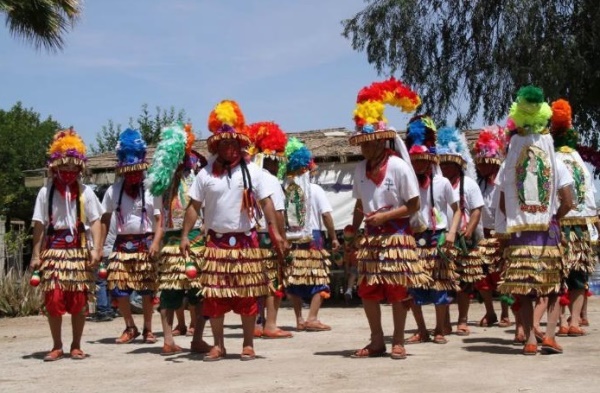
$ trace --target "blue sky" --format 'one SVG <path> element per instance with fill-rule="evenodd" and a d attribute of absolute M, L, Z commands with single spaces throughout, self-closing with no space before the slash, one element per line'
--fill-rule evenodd
<path fill-rule="evenodd" d="M 271 120 L 278 122 L 286 132 L 343 126 L 352 127 L 352 113 L 357 92 L 361 87 L 381 78 L 367 62 L 365 54 L 353 51 L 349 41 L 342 37 L 341 20 L 351 17 L 365 6 L 364 0 L 205 0 L 104 0 L 84 2 L 83 17 L 68 35 L 65 50 L 57 54 L 48 54 L 10 36 L 6 27 L 0 27 L 0 108 L 8 109 L 18 101 L 46 116 L 50 115 L 65 126 L 73 125 L 88 143 L 94 142 L 96 135 L 109 119 L 126 126 L 129 118 L 137 116 L 143 103 L 153 106 L 184 108 L 198 136 L 207 137 L 206 120 L 210 111 L 219 100 L 229 98 L 239 102 L 248 122 Z M 390 108 L 385 112 L 393 125 L 402 129 L 409 117 Z"/>

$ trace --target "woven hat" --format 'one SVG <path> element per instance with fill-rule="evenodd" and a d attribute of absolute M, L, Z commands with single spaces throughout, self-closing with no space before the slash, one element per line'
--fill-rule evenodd
<path fill-rule="evenodd" d="M 424 115 L 419 115 L 412 118 L 407 126 L 406 145 L 411 160 L 426 160 L 435 163 L 439 162 L 436 152 L 436 136 L 437 128 L 431 117 Z"/>
<path fill-rule="evenodd" d="M 209 115 L 208 123 L 208 127 L 212 134 L 207 140 L 208 149 L 211 154 L 216 154 L 218 144 L 221 140 L 230 139 L 238 140 L 242 148 L 249 146 L 251 142 L 246 132 L 245 121 L 244 116 L 237 102 L 230 100 L 223 100 L 216 105 Z"/>
<path fill-rule="evenodd" d="M 500 165 L 505 157 L 507 141 L 506 140 L 506 130 L 498 125 L 491 125 L 483 128 L 480 132 L 474 147 L 475 159 L 474 157 L 475 164 L 481 164 L 479 163 Z"/>
<path fill-rule="evenodd" d="M 553 137 L 555 149 L 572 150 L 577 149 L 579 138 L 578 132 L 572 127 L 572 111 L 569 102 L 563 99 L 559 99 L 551 103 L 552 113 L 550 131 Z"/>
<path fill-rule="evenodd" d="M 147 146 L 139 130 L 132 129 L 128 128 L 119 134 L 119 140 L 117 144 L 116 151 L 118 161 L 116 168 L 116 174 L 120 175 L 131 172 L 146 170 L 148 166 L 146 159 Z"/>
<path fill-rule="evenodd" d="M 509 116 L 513 121 L 517 128 L 517 132 L 521 135 L 546 133 L 548 131 L 547 126 L 552 114 L 552 109 L 545 101 L 542 89 L 531 85 L 520 88 L 515 101 L 511 106 Z"/>
<path fill-rule="evenodd" d="M 187 124 L 176 123 L 161 130 L 160 139 L 153 156 L 153 161 L 150 167 L 145 181 L 148 188 L 152 195 L 158 196 L 162 195 L 168 188 L 177 169 L 182 165 L 189 169 L 193 169 L 193 163 L 194 159 L 206 162 L 206 159 L 198 153 L 192 150 L 192 146 L 195 138 L 191 125 Z M 193 162 L 188 164 L 188 160 Z"/>
<path fill-rule="evenodd" d="M 356 131 L 350 138 L 350 144 L 354 146 L 369 141 L 394 139 L 396 135 L 396 131 L 392 130 L 388 127 L 387 120 L 384 116 L 385 105 L 390 105 L 399 108 L 401 111 L 409 113 L 414 112 L 421 103 L 420 97 L 408 87 L 401 82 L 393 78 L 380 82 L 375 82 L 359 91 L 357 98 L 357 103 L 354 112 L 354 119 L 356 127 Z"/>
<path fill-rule="evenodd" d="M 54 136 L 48 151 L 49 158 L 46 165 L 50 168 L 65 164 L 75 164 L 83 169 L 87 160 L 85 143 L 72 127 L 71 128 L 57 131 Z"/>

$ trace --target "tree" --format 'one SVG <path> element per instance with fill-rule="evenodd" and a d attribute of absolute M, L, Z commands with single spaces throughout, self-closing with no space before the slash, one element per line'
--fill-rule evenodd
<path fill-rule="evenodd" d="M 173 106 L 168 109 L 161 109 L 158 105 L 154 114 L 150 113 L 147 104 L 143 104 L 141 108 L 141 113 L 134 122 L 133 118 L 129 118 L 129 127 L 140 131 L 147 144 L 154 145 L 159 142 L 161 129 L 175 122 L 182 122 L 186 121 L 186 114 L 184 110 L 176 111 Z M 94 154 L 115 151 L 119 137 L 122 128 L 120 124 L 115 124 L 113 120 L 109 120 L 107 125 L 103 126 L 100 132 L 96 136 L 96 145 L 91 145 L 91 150 Z"/>
<path fill-rule="evenodd" d="M 0 0 L 0 13 L 4 13 L 6 17 L 6 24 L 11 34 L 33 44 L 36 49 L 44 48 L 52 52 L 64 49 L 64 35 L 70 30 L 81 14 L 82 6 L 81 1 L 77 0 Z"/>
<path fill-rule="evenodd" d="M 600 2 L 593 0 L 459 0 L 450 2 L 442 0 L 365 0 L 369 4 L 352 18 L 342 21 L 343 35 L 351 40 L 353 49 L 366 52 L 368 61 L 381 74 L 401 73 L 401 80 L 420 91 L 423 101 L 423 110 L 442 122 L 449 113 L 457 113 L 456 126 L 467 127 L 479 113 L 490 123 L 504 118 L 518 88 L 523 85 L 534 84 L 543 88 L 550 101 L 561 97 L 570 101 L 574 115 L 574 123 L 581 133 L 583 141 L 595 149 L 598 145 L 598 135 L 591 129 L 600 122 L 600 70 L 597 65 L 600 59 Z"/>
<path fill-rule="evenodd" d="M 28 222 L 31 218 L 37 190 L 25 188 L 23 171 L 33 169 L 44 168 L 46 164 L 46 152 L 56 130 L 60 128 L 60 124 L 50 117 L 44 120 L 40 120 L 40 115 L 32 109 L 25 109 L 19 101 L 8 111 L 0 110 L 0 168 L 0 215 L 6 216 L 9 223 L 12 217 Z"/>

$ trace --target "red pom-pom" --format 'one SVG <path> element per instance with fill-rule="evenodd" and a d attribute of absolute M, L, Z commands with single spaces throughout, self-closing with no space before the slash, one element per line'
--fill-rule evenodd
<path fill-rule="evenodd" d="M 563 294 L 562 294 L 559 299 L 559 304 L 562 306 L 568 306 L 570 303 L 569 295 L 568 292 Z"/>
<path fill-rule="evenodd" d="M 107 279 L 108 275 L 108 272 L 105 266 L 101 264 L 98 270 L 98 277 L 103 280 Z"/>
<path fill-rule="evenodd" d="M 187 277 L 187 278 L 192 279 L 196 278 L 197 274 L 197 269 L 195 265 L 193 263 L 189 262 L 185 264 L 185 273 Z"/>
<path fill-rule="evenodd" d="M 37 287 L 40 283 L 41 281 L 40 272 L 36 270 L 33 273 L 30 280 L 30 285 L 34 287 Z"/>

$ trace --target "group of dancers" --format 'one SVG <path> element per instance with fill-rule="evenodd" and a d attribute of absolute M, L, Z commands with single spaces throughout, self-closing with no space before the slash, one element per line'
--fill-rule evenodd
<path fill-rule="evenodd" d="M 507 127 L 492 126 L 482 129 L 471 153 L 463 132 L 450 126 L 437 129 L 431 117 L 419 114 L 409 121 L 405 140 L 385 122 L 384 111 L 386 104 L 411 114 L 421 105 L 420 96 L 394 78 L 360 89 L 354 114 L 356 128 L 348 143 L 359 146 L 364 159 L 355 167 L 352 196 L 356 199 L 352 224 L 343 229 L 343 246 L 337 239 L 330 205 L 322 188 L 310 181 L 316 167 L 311 151 L 297 138 L 289 138 L 274 121 L 247 124 L 238 103 L 227 99 L 218 103 L 209 115 L 208 159 L 193 150 L 194 134 L 190 125 L 174 124 L 163 129 L 151 163 L 146 160 L 147 146 L 138 130 L 127 129 L 121 133 L 117 147 L 117 179 L 100 202 L 90 187 L 79 182 L 86 163 L 85 144 L 73 129 L 57 131 L 49 150 L 49 183 L 38 192 L 33 218 L 33 253 L 30 267 L 39 272 L 54 347 L 43 359 L 50 362 L 63 358 L 62 315 L 72 314 L 73 337 L 69 354 L 72 359 L 85 359 L 81 346 L 88 297 L 93 294 L 96 270 L 107 271 L 108 288 L 124 318 L 125 328 L 115 343 L 128 344 L 141 335 L 144 343 L 158 342 L 152 330 L 153 296 L 159 291 L 163 342 L 161 354 L 167 356 L 182 352 L 173 335 L 173 314 L 186 303 L 194 308 L 196 319 L 190 351 L 204 355 L 204 361 L 217 361 L 225 358 L 224 315 L 230 311 L 240 315 L 243 329 L 241 360 L 255 360 L 254 337 L 285 339 L 293 335 L 277 326 L 277 314 L 283 295 L 292 301 L 298 331 L 328 331 L 332 329 L 317 318 L 323 300 L 329 297 L 330 254 L 325 249 L 321 228 L 325 227 L 332 251 L 343 254 L 347 269 L 357 277 L 357 285 L 371 332 L 369 344 L 351 354 L 352 359 L 387 355 L 379 305 L 385 300 L 392 308 L 394 330 L 389 354 L 392 359 L 406 359 L 405 345 L 430 341 L 443 345 L 452 329 L 448 305 L 458 303 L 457 335 L 469 335 L 468 314 L 471 294 L 479 290 L 487 308 L 479 326 L 510 325 L 508 305 L 514 310 L 516 326 L 515 342 L 523 345 L 524 355 L 536 355 L 539 341 L 543 353 L 562 353 L 554 335 L 580 336 L 588 280 L 597 260 L 592 248 L 598 225 L 591 175 L 575 149 L 578 135 L 571 125 L 571 106 L 563 99 L 547 104 L 540 89 L 529 85 L 520 89 L 510 111 Z M 143 299 L 143 327 L 140 333 L 130 310 L 129 296 L 135 290 Z M 422 305 L 435 305 L 436 324 L 431 337 L 423 318 Z M 117 235 L 110 256 L 103 262 L 101 250 L 110 231 Z M 404 330 L 409 309 L 419 330 L 405 340 Z M 503 309 L 499 320 L 493 308 L 492 293 L 501 292 Z M 212 329 L 213 345 L 202 339 L 207 319 Z M 538 327 L 545 308 L 548 314 L 545 334 Z M 307 317 L 302 316 L 304 301 L 310 303 Z M 559 309 L 569 304 L 570 320 Z"/>

